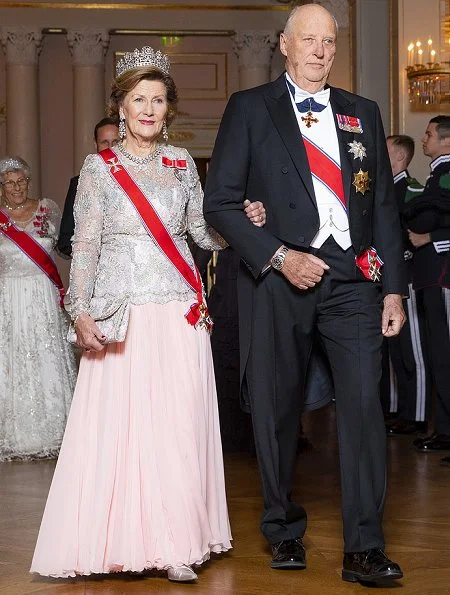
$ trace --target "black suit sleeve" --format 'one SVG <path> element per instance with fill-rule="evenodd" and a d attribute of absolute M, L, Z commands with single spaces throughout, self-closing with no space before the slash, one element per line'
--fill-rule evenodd
<path fill-rule="evenodd" d="M 64 257 L 70 258 L 72 255 L 72 246 L 71 241 L 74 231 L 75 224 L 73 211 L 79 176 L 76 176 L 71 179 L 65 202 L 61 223 L 59 236 L 56 248 L 59 254 Z"/>
<path fill-rule="evenodd" d="M 221 123 L 209 167 L 205 186 L 204 215 L 207 222 L 218 231 L 241 257 L 253 276 L 256 279 L 282 243 L 265 229 L 253 225 L 246 216 L 243 208 L 251 159 L 251 145 L 249 127 L 242 96 L 235 94 L 230 98 Z M 250 199 L 258 201 L 258 196 Z"/>
<path fill-rule="evenodd" d="M 384 263 L 382 271 L 382 278 L 383 294 L 394 294 L 407 295 L 408 293 L 405 264 L 403 254 L 404 250 L 398 208 L 395 196 L 392 174 L 381 117 L 378 107 L 376 107 L 375 121 L 376 131 L 375 137 L 377 156 L 377 167 L 374 193 L 373 235 L 374 245 Z"/>

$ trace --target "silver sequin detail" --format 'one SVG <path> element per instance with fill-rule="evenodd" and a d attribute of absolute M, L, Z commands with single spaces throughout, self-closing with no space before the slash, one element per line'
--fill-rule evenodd
<path fill-rule="evenodd" d="M 71 299 L 71 317 L 88 310 L 91 296 L 122 300 L 127 293 L 132 304 L 165 303 L 173 300 L 186 301 L 193 298 L 193 293 L 167 258 L 149 236 L 131 202 L 111 176 L 101 157 L 97 155 L 88 155 L 81 171 L 74 211 L 76 224 L 73 242 L 73 258 L 70 277 Z M 172 159 L 183 159 L 187 161 L 187 169 L 182 171 L 162 165 L 162 156 L 148 164 L 138 165 L 124 157 L 120 157 L 128 171 L 162 219 L 180 251 L 193 268 L 193 259 L 187 243 L 188 232 L 199 246 L 207 250 L 217 250 L 226 247 L 226 242 L 205 222 L 202 211 L 203 194 L 193 159 L 186 150 L 168 145 L 164 149 L 162 155 Z"/>

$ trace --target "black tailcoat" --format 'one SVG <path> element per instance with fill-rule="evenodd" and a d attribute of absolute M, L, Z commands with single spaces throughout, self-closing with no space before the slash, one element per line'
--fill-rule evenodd
<path fill-rule="evenodd" d="M 204 209 L 205 217 L 223 236 L 240 255 L 256 283 L 263 269 L 282 243 L 298 250 L 307 250 L 319 228 L 319 218 L 310 169 L 284 75 L 273 82 L 253 89 L 236 93 L 231 97 L 224 114 L 207 176 Z M 335 118 L 339 143 L 344 190 L 348 207 L 351 240 L 355 255 L 374 245 L 384 263 L 382 274 L 383 293 L 407 294 L 407 289 L 398 211 L 395 199 L 393 181 L 380 114 L 376 103 L 343 90 L 331 87 L 330 100 L 334 114 L 359 117 L 364 132 L 354 133 L 339 129 Z M 241 363 L 243 372 L 250 345 L 249 322 L 251 318 L 251 279 L 241 274 L 239 284 L 247 286 L 238 305 L 241 309 Z M 241 208 L 244 199 L 263 201 L 267 213 L 267 223 L 262 229 L 251 225 Z M 367 171 L 371 180 L 369 190 L 363 195 L 353 186 L 353 176 L 360 170 Z M 360 141 L 367 150 L 367 158 L 357 160 L 349 151 L 349 142 Z"/>

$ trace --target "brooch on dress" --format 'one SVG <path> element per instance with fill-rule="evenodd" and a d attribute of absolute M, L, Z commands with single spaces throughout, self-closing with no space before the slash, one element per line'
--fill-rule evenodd
<path fill-rule="evenodd" d="M 167 157 L 163 156 L 162 159 L 162 165 L 169 168 L 181 169 L 186 170 L 187 168 L 187 164 L 186 160 L 176 159 L 173 160 Z"/>

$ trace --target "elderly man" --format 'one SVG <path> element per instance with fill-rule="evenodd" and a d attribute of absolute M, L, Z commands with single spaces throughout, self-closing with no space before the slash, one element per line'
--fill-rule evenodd
<path fill-rule="evenodd" d="M 306 511 L 291 498 L 297 436 L 306 372 L 314 336 L 321 342 L 334 376 L 340 457 L 345 551 L 342 579 L 366 582 L 402 578 L 401 568 L 385 555 L 382 525 L 386 470 L 385 457 L 386 436 L 379 394 L 382 337 L 397 335 L 405 319 L 401 297 L 407 292 L 401 232 L 381 119 L 376 103 L 325 85 L 336 53 L 337 26 L 334 17 L 320 5 L 310 4 L 294 8 L 280 37 L 280 50 L 286 57 L 286 72 L 273 83 L 234 94 L 228 103 L 217 138 L 207 179 L 204 209 L 206 218 L 240 255 L 239 300 L 242 384 L 251 408 L 264 500 L 262 530 L 273 550 L 272 568 L 306 568 L 302 538 L 306 528 Z M 243 198 L 263 200 L 267 213 L 266 227 L 251 229 L 241 208 Z"/>

